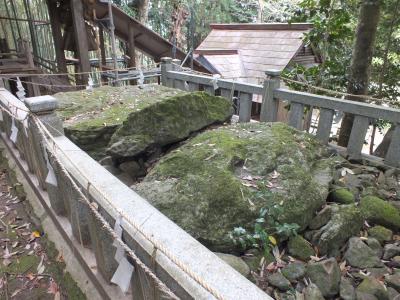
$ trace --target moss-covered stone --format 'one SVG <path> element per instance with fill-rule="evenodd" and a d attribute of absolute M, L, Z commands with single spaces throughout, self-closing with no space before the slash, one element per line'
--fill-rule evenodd
<path fill-rule="evenodd" d="M 105 86 L 88 91 L 86 90 L 70 92 L 60 93 L 53 95 L 59 102 L 58 114 L 64 121 L 64 126 L 65 134 L 76 144 L 96 159 L 101 158 L 104 154 L 112 135 L 121 125 L 126 120 L 130 113 L 138 111 L 148 106 L 163 100 L 164 98 L 185 93 L 178 90 L 156 85 L 147 85 L 143 90 L 135 86 L 113 87 L 109 86 Z"/>
<path fill-rule="evenodd" d="M 112 136 L 107 153 L 112 156 L 118 158 L 133 157 L 144 152 L 149 149 L 154 147 L 159 148 L 182 140 L 186 138 L 192 133 L 200 130 L 214 123 L 222 123 L 231 117 L 233 112 L 231 103 L 224 98 L 220 97 L 212 96 L 204 92 L 193 92 L 166 98 L 162 101 L 156 103 L 145 107 L 139 111 L 132 112 Z"/>
<path fill-rule="evenodd" d="M 335 202 L 342 204 L 351 204 L 355 202 L 355 197 L 352 192 L 345 188 L 337 188 L 333 190 L 332 190 L 330 194 L 330 201 Z"/>
<path fill-rule="evenodd" d="M 361 294 L 365 294 L 367 295 L 376 297 L 376 299 L 383 300 L 389 300 L 387 290 L 383 283 L 382 283 L 378 280 L 372 277 L 366 277 L 357 288 L 356 290 L 357 294 L 357 299 L 361 297 L 358 295 Z M 367 298 L 360 298 L 362 299 L 369 299 Z"/>
<path fill-rule="evenodd" d="M 394 230 L 400 230 L 400 214 L 398 210 L 393 206 L 387 202 L 377 197 L 371 196 L 366 197 L 362 198 L 360 206 L 363 213 L 365 217 L 369 222 L 387 227 Z"/>
<path fill-rule="evenodd" d="M 315 213 L 325 202 L 329 184 L 319 184 L 313 171 L 325 169 L 325 175 L 330 173 L 332 164 L 325 147 L 321 146 L 312 136 L 298 131 L 284 124 L 247 123 L 227 126 L 205 132 L 193 138 L 184 145 L 165 156 L 153 168 L 142 182 L 133 188 L 161 211 L 193 236 L 215 251 L 230 252 L 232 243 L 228 233 L 239 226 L 251 229 L 261 208 L 275 205 L 281 212 L 276 217 L 281 223 L 298 223 L 301 229 L 305 229 Z"/>
<path fill-rule="evenodd" d="M 363 225 L 364 219 L 360 209 L 354 205 L 333 205 L 330 207 L 331 213 L 331 217 L 328 223 L 314 233 L 312 237 L 312 242 L 318 246 L 320 253 L 324 255 L 328 254 L 335 256 L 338 254 L 339 250 L 347 241 L 351 237 L 358 234 Z"/>
<path fill-rule="evenodd" d="M 382 244 L 391 240 L 393 235 L 393 233 L 391 230 L 379 225 L 377 225 L 368 229 L 368 235 L 376 239 Z"/>
<path fill-rule="evenodd" d="M 315 254 L 315 252 L 310 243 L 303 238 L 302 236 L 298 235 L 293 237 L 292 236 L 289 240 L 288 245 L 288 251 L 290 255 L 300 259 L 304 261 L 306 261 L 310 260 L 310 256 L 316 255 Z"/>

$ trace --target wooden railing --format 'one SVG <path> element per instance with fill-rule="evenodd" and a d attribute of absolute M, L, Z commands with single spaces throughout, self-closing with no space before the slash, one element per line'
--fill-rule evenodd
<path fill-rule="evenodd" d="M 333 119 L 336 112 L 354 114 L 354 121 L 347 148 L 342 149 L 350 159 L 359 159 L 363 157 L 362 150 L 370 124 L 375 120 L 381 119 L 392 123 L 395 127 L 389 148 L 383 162 L 388 165 L 400 168 L 400 110 L 376 105 L 295 91 L 280 87 L 280 73 L 275 70 L 266 71 L 266 78 L 263 85 L 257 85 L 220 79 L 210 76 L 194 74 L 181 69 L 179 61 L 164 57 L 161 64 L 162 84 L 167 86 L 189 91 L 202 90 L 214 95 L 218 92 L 222 97 L 232 100 L 232 95 L 236 93 L 239 103 L 238 108 L 239 122 L 249 122 L 251 118 L 251 112 L 253 95 L 260 95 L 262 99 L 260 122 L 277 122 L 279 101 L 287 101 L 290 105 L 288 124 L 302 131 L 303 127 L 306 106 L 310 109 L 318 109 L 320 113 L 316 136 L 322 143 L 328 144 L 330 140 Z M 365 158 L 378 159 L 380 158 L 371 156 Z"/>

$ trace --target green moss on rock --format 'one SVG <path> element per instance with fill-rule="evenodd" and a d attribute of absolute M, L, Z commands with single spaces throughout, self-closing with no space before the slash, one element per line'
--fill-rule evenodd
<path fill-rule="evenodd" d="M 316 255 L 315 254 L 315 252 L 310 243 L 303 238 L 302 236 L 298 235 L 297 236 L 290 238 L 288 244 L 288 248 L 289 254 L 304 261 L 306 261 L 310 260 L 310 256 Z"/>
<path fill-rule="evenodd" d="M 54 95 L 59 103 L 58 115 L 64 120 L 65 134 L 75 143 L 94 157 L 98 158 L 104 155 L 105 150 L 109 143 L 114 132 L 118 129 L 131 113 L 140 111 L 148 106 L 164 100 L 167 97 L 183 94 L 186 92 L 157 85 L 147 85 L 142 89 L 137 86 L 114 87 L 108 86 L 93 89 L 93 91 L 79 91 L 60 93 Z"/>
<path fill-rule="evenodd" d="M 192 133 L 200 130 L 214 123 L 222 123 L 231 117 L 233 113 L 231 103 L 224 98 L 220 97 L 212 96 L 204 92 L 192 92 L 165 98 L 164 100 L 148 106 L 139 111 L 131 113 L 113 135 L 110 142 L 110 146 L 107 151 L 110 156 L 117 157 L 133 157 L 143 152 L 150 147 L 162 147 L 166 145 L 180 141 L 186 138 Z"/>
<path fill-rule="evenodd" d="M 331 213 L 331 217 L 328 223 L 314 233 L 312 237 L 312 242 L 319 247 L 320 253 L 324 255 L 329 254 L 332 256 L 336 256 L 339 252 L 340 249 L 347 241 L 351 237 L 358 234 L 364 222 L 364 219 L 360 209 L 354 205 L 333 205 L 330 207 Z"/>
<path fill-rule="evenodd" d="M 360 206 L 363 213 L 365 217 L 369 222 L 387 227 L 394 230 L 400 230 L 400 214 L 398 210 L 393 206 L 387 202 L 377 197 L 371 196 L 366 197 L 362 198 Z"/>
<path fill-rule="evenodd" d="M 250 230 L 261 208 L 275 205 L 280 206 L 282 212 L 277 217 L 281 223 L 298 223 L 304 230 L 316 211 L 325 203 L 328 184 L 319 184 L 314 176 L 313 169 L 319 169 L 321 163 L 325 163 L 328 175 L 331 169 L 326 150 L 310 135 L 300 132 L 284 124 L 247 123 L 227 126 L 199 134 L 184 145 L 165 156 L 154 167 L 142 182 L 133 188 L 140 194 L 171 219 L 204 244 L 215 251 L 230 252 L 233 246 L 228 233 L 240 225 Z"/>
<path fill-rule="evenodd" d="M 347 189 L 345 188 L 337 188 L 332 191 L 330 195 L 330 200 L 341 204 L 351 204 L 355 202 L 355 199 L 354 194 Z"/>
<path fill-rule="evenodd" d="M 382 244 L 391 240 L 392 240 L 393 233 L 391 230 L 379 225 L 377 225 L 368 229 L 368 235 L 376 239 Z"/>

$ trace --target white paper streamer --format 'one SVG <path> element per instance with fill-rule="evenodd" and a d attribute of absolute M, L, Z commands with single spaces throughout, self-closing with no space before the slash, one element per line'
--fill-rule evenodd
<path fill-rule="evenodd" d="M 143 72 L 140 68 L 139 71 L 140 72 L 139 75 L 138 84 L 139 86 L 143 86 L 144 82 L 144 78 L 145 80 Z"/>
<path fill-rule="evenodd" d="M 17 87 L 18 91 L 16 93 L 17 97 L 23 102 L 25 101 L 25 94 L 26 96 L 25 90 L 21 82 L 19 77 L 17 77 Z"/>
<path fill-rule="evenodd" d="M 114 257 L 117 262 L 120 262 L 123 257 L 125 252 L 121 244 L 116 240 L 114 240 L 113 245 L 114 246 L 116 247 L 116 252 Z M 122 217 L 120 214 L 115 221 L 114 230 L 118 238 L 121 239 L 123 230 L 121 226 Z"/>
<path fill-rule="evenodd" d="M 3 113 L 1 109 L 0 111 L 0 121 L 4 121 L 3 117 Z"/>
<path fill-rule="evenodd" d="M 218 83 L 218 78 L 219 80 L 221 76 L 218 74 L 214 74 L 213 76 L 213 80 L 212 78 L 211 82 L 215 91 L 216 90 L 219 88 Z"/>
<path fill-rule="evenodd" d="M 86 86 L 86 90 L 92 91 L 93 89 L 93 84 L 94 86 L 93 80 L 91 76 L 92 75 L 89 75 L 88 80 L 88 85 Z"/>
<path fill-rule="evenodd" d="M 119 286 L 121 290 L 125 293 L 128 291 L 133 273 L 134 271 L 134 267 L 124 256 L 120 261 L 118 267 L 111 280 L 111 282 Z"/>
<path fill-rule="evenodd" d="M 10 140 L 14 143 L 16 143 L 18 134 L 18 129 L 15 125 L 15 121 L 13 117 L 12 120 L 12 124 L 11 129 Z"/>
<path fill-rule="evenodd" d="M 124 256 L 125 252 L 124 248 L 118 243 L 118 244 L 115 255 L 114 257 L 117 262 L 119 263 Z"/>
<path fill-rule="evenodd" d="M 44 149 L 44 156 L 46 161 L 47 169 L 48 167 L 48 172 L 47 176 L 45 180 L 45 182 L 56 187 L 58 186 L 58 185 L 54 170 L 50 163 L 48 158 L 47 151 L 48 150 Z M 44 143 L 43 144 L 44 146 Z"/>
<path fill-rule="evenodd" d="M 26 138 L 28 138 L 28 131 L 27 133 L 28 125 L 28 120 L 26 117 L 23 121 L 23 127 Z"/>

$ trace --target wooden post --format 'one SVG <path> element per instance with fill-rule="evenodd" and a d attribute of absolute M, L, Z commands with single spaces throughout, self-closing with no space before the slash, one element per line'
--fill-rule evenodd
<path fill-rule="evenodd" d="M 82 2 L 81 0 L 71 0 L 71 6 L 73 21 L 74 30 L 75 42 L 77 49 L 77 55 L 79 59 L 80 72 L 90 72 L 90 66 L 88 46 L 88 41 L 85 22 L 84 19 L 84 14 Z M 79 78 L 79 84 L 87 84 L 88 80 L 88 74 L 82 74 Z"/>
<path fill-rule="evenodd" d="M 105 66 L 106 66 L 106 55 L 105 48 L 104 37 L 104 33 L 103 29 L 100 24 L 99 29 L 99 39 L 100 45 L 101 57 L 101 70 L 103 69 L 102 67 Z"/>
<path fill-rule="evenodd" d="M 67 67 L 64 50 L 62 46 L 63 42 L 61 28 L 61 24 L 58 13 L 56 1 L 47 0 L 47 3 L 50 20 L 53 38 L 56 57 L 58 70 L 59 73 L 67 73 Z"/>
<path fill-rule="evenodd" d="M 275 122 L 277 119 L 278 105 L 278 101 L 274 99 L 273 92 L 280 87 L 280 71 L 276 70 L 269 70 L 264 73 L 267 75 L 267 78 L 264 82 L 263 97 L 260 115 L 260 122 Z"/>
<path fill-rule="evenodd" d="M 161 83 L 163 86 L 172 87 L 173 83 L 171 79 L 168 79 L 168 72 L 172 70 L 172 58 L 168 57 L 165 57 L 161 58 Z"/>
<path fill-rule="evenodd" d="M 129 26 L 128 37 L 128 47 L 127 47 L 129 59 L 128 64 L 128 68 L 135 68 L 136 66 L 136 55 L 135 46 L 134 29 L 132 25 Z M 131 80 L 130 83 L 132 85 L 136 85 L 136 80 Z"/>

